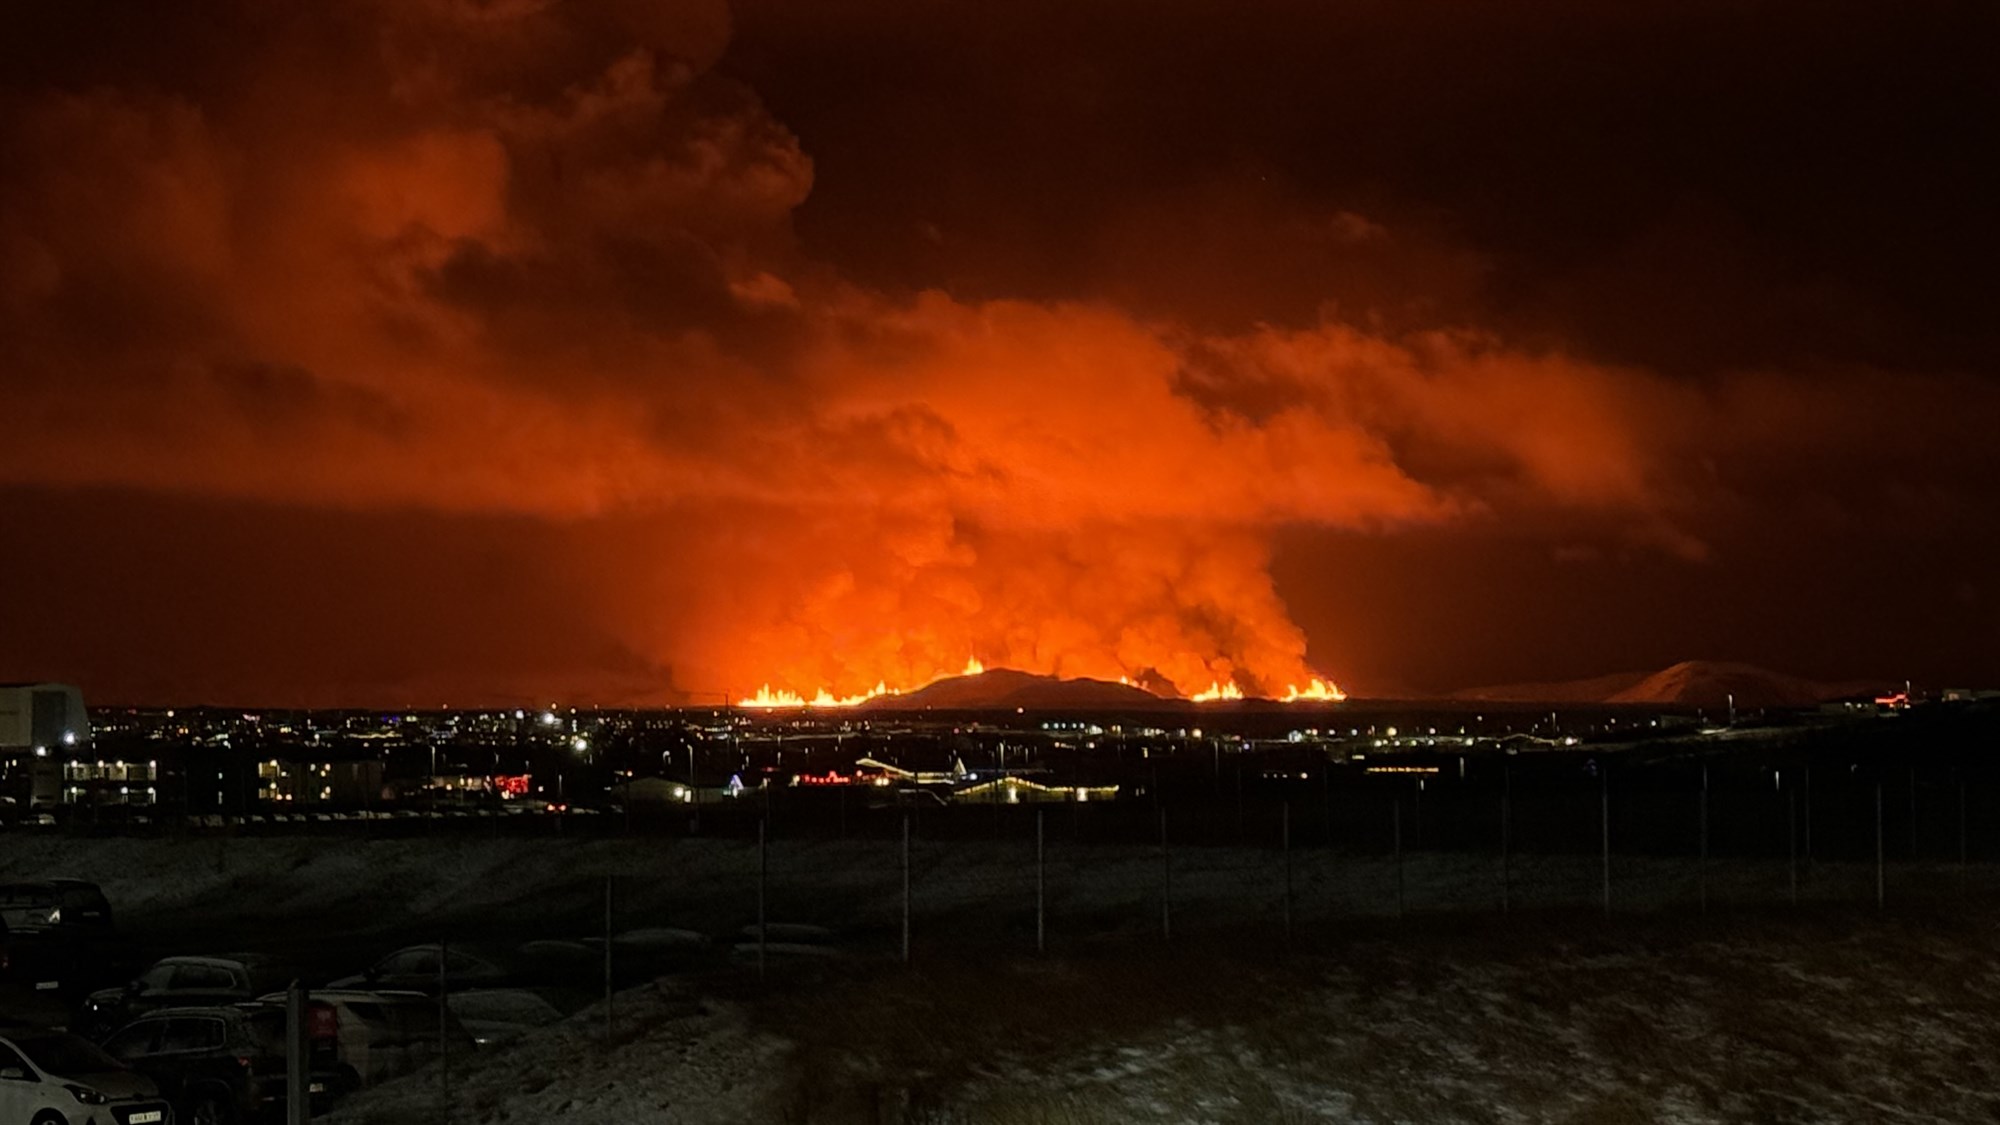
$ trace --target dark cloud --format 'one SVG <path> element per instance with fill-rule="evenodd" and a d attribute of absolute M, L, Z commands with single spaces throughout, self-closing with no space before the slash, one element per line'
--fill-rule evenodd
<path fill-rule="evenodd" d="M 1240 319 L 1311 319 L 1313 278 L 1294 272 L 1309 257 L 1327 277 L 1354 276 L 1351 312 L 1393 312 L 1428 295 L 1435 316 L 1486 319 L 1521 334 L 1547 334 L 1616 361 L 1695 371 L 1811 357 L 1993 371 L 2000 342 L 1985 311 L 2000 230 L 1989 204 L 2000 184 L 1983 151 L 2000 85 L 1986 48 L 1999 30 L 1991 8 L 1957 3 L 1464 5 L 1435 3 L 1015 4 L 973 12 L 916 3 L 799 4 L 753 0 L 742 6 L 730 60 L 819 159 L 824 173 L 799 218 L 808 241 L 880 283 L 943 284 L 968 294 L 1097 295 L 1109 285 L 1178 307 L 1220 308 Z M 1277 233 L 1321 225 L 1344 211 L 1433 249 L 1386 258 Z M 1269 305 L 1231 308 L 1239 285 L 1255 291 L 1273 263 L 1292 291 Z M 1149 214 L 1153 247 L 1190 247 L 1178 270 L 1165 252 L 1131 254 Z M 1234 268 L 1219 269 L 1209 251 L 1222 225 L 1235 240 Z M 1206 283 L 1211 303 L 1180 299 Z M 1208 191 L 1208 207 L 1179 206 Z"/>

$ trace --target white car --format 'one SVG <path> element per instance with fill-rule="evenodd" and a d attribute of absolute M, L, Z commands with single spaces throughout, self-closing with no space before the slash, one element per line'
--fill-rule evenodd
<path fill-rule="evenodd" d="M 0 1121 L 25 1125 L 171 1125 L 172 1111 L 151 1079 L 137 1073 L 79 1037 L 57 1030 L 25 1030 L 0 1033 Z"/>

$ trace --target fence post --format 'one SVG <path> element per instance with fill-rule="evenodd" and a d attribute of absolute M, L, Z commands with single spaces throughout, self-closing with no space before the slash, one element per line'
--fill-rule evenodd
<path fill-rule="evenodd" d="M 1281 847 L 1283 852 L 1284 882 L 1283 916 L 1285 941 L 1289 947 L 1293 937 L 1293 902 L 1294 878 L 1289 829 L 1289 801 L 1281 804 Z"/>
<path fill-rule="evenodd" d="M 767 843 L 767 820 L 760 818 L 757 825 L 758 867 L 757 891 L 758 973 L 760 982 L 766 979 L 767 959 L 767 882 L 768 866 Z"/>
<path fill-rule="evenodd" d="M 445 1125 L 449 1125 L 452 1113 L 452 1102 L 450 1082 L 448 1028 L 450 1023 L 447 998 L 447 983 L 448 942 L 441 940 L 438 944 L 438 1050 L 441 1105 L 439 1119 Z"/>
<path fill-rule="evenodd" d="M 1804 862 L 1810 867 L 1813 858 L 1812 835 L 1812 791 L 1810 762 L 1803 767 L 1804 787 L 1803 806 L 1803 841 L 1802 850 Z"/>
<path fill-rule="evenodd" d="M 1966 798 L 1966 782 L 1961 771 L 1958 789 L 1958 861 L 1961 897 L 1965 894 L 1968 872 L 1967 821 Z"/>
<path fill-rule="evenodd" d="M 1322 761 L 1322 781 L 1323 799 L 1326 833 L 1326 842 L 1329 848 L 1335 846 L 1335 825 L 1330 780 L 1331 762 Z"/>
<path fill-rule="evenodd" d="M 1511 762 L 1503 762 L 1503 790 L 1501 800 L 1501 838 L 1500 842 L 1502 875 L 1501 902 L 1503 913 L 1511 911 Z"/>
<path fill-rule="evenodd" d="M 1162 934 L 1163 940 L 1171 940 L 1171 908 L 1172 886 L 1167 813 L 1164 805 L 1160 810 L 1160 841 L 1162 872 L 1162 891 L 1161 906 Z"/>
<path fill-rule="evenodd" d="M 1237 842 L 1241 843 L 1245 835 L 1245 821 L 1243 759 L 1243 754 L 1240 746 L 1236 754 L 1236 784 L 1235 788 L 1237 821 Z"/>
<path fill-rule="evenodd" d="M 1038 954 L 1045 954 L 1045 920 L 1046 916 L 1045 901 L 1045 856 L 1044 811 L 1039 805 L 1036 810 L 1036 949 Z"/>
<path fill-rule="evenodd" d="M 1914 863 L 1918 854 L 1918 800 L 1916 784 L 1916 771 L 1913 765 L 1909 771 L 1909 791 L 1908 795 L 1909 813 L 1909 847 L 1908 858 Z"/>
<path fill-rule="evenodd" d="M 904 963 L 909 963 L 911 956 L 911 834 L 910 814 L 905 810 L 902 822 L 901 866 L 902 886 L 901 956 Z"/>
<path fill-rule="evenodd" d="M 605 1044 L 608 1052 L 614 1036 L 613 946 L 614 921 L 613 874 L 606 873 L 604 887 L 604 936 L 603 975 L 605 1010 Z"/>
<path fill-rule="evenodd" d="M 287 1062 L 286 1089 L 287 1125 L 307 1125 L 311 1116 L 309 1081 L 309 1045 L 306 1024 L 306 991 L 295 978 L 286 991 L 286 1056 Z"/>
<path fill-rule="evenodd" d="M 690 799 L 689 835 L 699 835 L 700 829 L 701 793 L 697 783 L 696 749 L 692 743 L 685 743 L 688 750 L 688 791 Z"/>
<path fill-rule="evenodd" d="M 1799 900 L 1799 862 L 1797 830 L 1797 791 L 1787 790 L 1788 810 L 1787 826 L 1789 862 L 1789 896 L 1791 905 L 1797 907 Z"/>
<path fill-rule="evenodd" d="M 1392 840 L 1394 853 L 1397 917 L 1400 922 L 1405 916 L 1406 907 L 1400 808 L 1400 794 L 1396 794 L 1392 806 Z"/>
<path fill-rule="evenodd" d="M 1875 793 L 1876 830 L 1875 834 L 1876 870 L 1876 898 L 1878 911 L 1885 906 L 1885 893 L 1883 807 L 1883 784 L 1878 780 Z"/>
<path fill-rule="evenodd" d="M 1601 844 L 1602 866 L 1602 902 L 1603 912 L 1606 917 L 1610 916 L 1612 903 L 1611 862 L 1609 827 L 1608 763 L 1600 769 L 1601 792 Z"/>
<path fill-rule="evenodd" d="M 1699 853 L 1698 870 L 1700 909 L 1704 915 L 1708 910 L 1709 807 L 1710 776 L 1708 764 L 1704 763 L 1702 767 L 1699 806 Z"/>

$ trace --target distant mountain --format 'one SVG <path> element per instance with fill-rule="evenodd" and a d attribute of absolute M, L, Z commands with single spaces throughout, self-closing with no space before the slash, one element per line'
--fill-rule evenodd
<path fill-rule="evenodd" d="M 974 675 L 944 678 L 912 692 L 875 698 L 860 705 L 860 710 L 885 711 L 930 709 L 935 710 L 1126 710 L 1160 708 L 1180 703 L 1125 684 L 1086 678 L 1066 679 L 1005 669 L 993 669 Z"/>
<path fill-rule="evenodd" d="M 1826 684 L 1742 664 L 1704 661 L 1686 661 L 1654 673 L 1624 673 L 1568 682 L 1515 684 L 1471 689 L 1453 694 L 1453 698 L 1469 701 L 1574 704 L 1647 704 L 1726 708 L 1732 695 L 1737 709 L 1802 708 L 1871 690 L 1871 684 Z"/>
<path fill-rule="evenodd" d="M 1451 694 L 1452 699 L 1480 702 L 1557 703 L 1573 704 L 1606 702 L 1612 697 L 1631 689 L 1650 678 L 1644 671 L 1613 674 L 1575 681 L 1518 683 L 1466 689 Z"/>

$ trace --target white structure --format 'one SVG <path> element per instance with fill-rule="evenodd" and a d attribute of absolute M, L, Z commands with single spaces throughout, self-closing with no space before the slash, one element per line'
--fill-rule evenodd
<path fill-rule="evenodd" d="M 54 683 L 0 683 L 0 752 L 34 748 L 60 754 L 60 748 L 88 742 L 90 734 L 88 720 L 80 690 L 74 686 Z"/>

